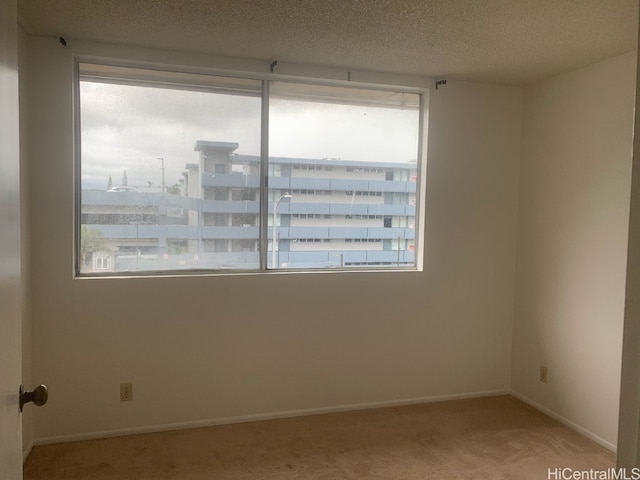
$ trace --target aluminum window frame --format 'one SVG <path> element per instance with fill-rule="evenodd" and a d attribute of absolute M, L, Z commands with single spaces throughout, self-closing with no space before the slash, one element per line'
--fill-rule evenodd
<path fill-rule="evenodd" d="M 425 206 L 426 200 L 426 174 L 427 166 L 426 143 L 428 138 L 429 88 L 412 86 L 342 80 L 327 78 L 244 71 L 237 72 L 224 69 L 177 67 L 173 65 L 124 60 L 120 61 L 84 54 L 75 54 L 73 58 L 73 182 L 74 186 L 73 199 L 73 276 L 80 279 L 103 278 L 164 277 L 266 274 L 342 273 L 352 272 L 359 273 L 420 272 L 424 270 L 424 241 L 426 226 Z M 161 270 L 126 272 L 81 272 L 81 246 L 82 179 L 81 114 L 80 83 L 87 76 L 80 73 L 81 64 L 93 65 L 109 69 L 135 69 L 170 74 L 196 75 L 261 81 L 260 170 L 259 269 L 210 269 Z M 303 85 L 344 87 L 349 89 L 414 94 L 418 96 L 417 157 L 416 168 L 414 264 L 405 266 L 356 268 L 350 266 L 307 268 L 268 268 L 269 242 L 268 236 L 269 224 L 269 112 L 270 87 L 273 82 L 283 82 Z M 122 85 L 149 85 L 182 90 L 217 91 L 215 87 L 148 82 L 144 80 L 114 77 L 109 80 L 101 79 L 103 83 L 111 82 Z"/>

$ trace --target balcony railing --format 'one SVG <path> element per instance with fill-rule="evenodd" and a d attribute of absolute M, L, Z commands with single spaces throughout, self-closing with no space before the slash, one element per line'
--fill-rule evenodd
<path fill-rule="evenodd" d="M 276 176 L 271 176 L 268 180 L 270 189 L 293 190 L 299 189 L 314 190 L 349 191 L 376 191 L 390 193 L 416 193 L 416 183 L 409 181 L 394 181 L 325 178 L 321 177 L 316 178 Z M 202 186 L 207 187 L 257 188 L 259 188 L 259 176 L 235 174 L 202 174 Z"/>
<path fill-rule="evenodd" d="M 243 213 L 260 214 L 260 205 L 258 201 L 244 200 L 206 200 L 170 194 L 131 192 L 82 191 L 82 206 L 103 207 L 104 213 L 135 214 L 140 212 L 140 207 L 146 207 L 145 212 L 150 208 L 154 209 L 156 213 L 160 214 L 170 208 L 178 208 L 188 211 L 199 211 L 205 213 Z M 279 214 L 303 214 L 354 215 L 415 216 L 415 205 L 403 204 L 361 203 L 352 203 L 348 202 L 336 203 L 295 202 L 295 195 L 293 200 L 281 203 L 278 210 Z M 273 202 L 269 203 L 269 213 L 273 212 Z"/>

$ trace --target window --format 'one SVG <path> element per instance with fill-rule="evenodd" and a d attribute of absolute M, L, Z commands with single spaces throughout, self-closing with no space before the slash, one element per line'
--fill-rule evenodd
<path fill-rule="evenodd" d="M 78 275 L 158 273 L 180 271 L 228 271 L 288 269 L 415 267 L 418 238 L 417 220 L 415 200 L 418 193 L 421 96 L 419 92 L 250 79 L 79 63 L 79 158 L 76 262 Z M 268 152 L 260 142 L 268 137 Z"/>
<path fill-rule="evenodd" d="M 223 188 L 217 188 L 213 190 L 214 192 L 214 199 L 217 200 L 227 200 L 228 196 L 227 190 Z"/>
<path fill-rule="evenodd" d="M 95 270 L 98 271 L 106 271 L 110 270 L 110 256 L 109 256 L 105 254 L 97 254 L 95 257 Z"/>

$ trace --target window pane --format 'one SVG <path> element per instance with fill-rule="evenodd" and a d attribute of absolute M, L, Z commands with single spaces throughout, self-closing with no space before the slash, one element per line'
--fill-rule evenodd
<path fill-rule="evenodd" d="M 137 272 L 213 269 L 259 269 L 260 164 L 259 160 L 261 111 L 260 81 L 99 66 L 82 64 L 80 68 L 81 158 L 81 194 L 79 262 L 80 273 Z"/>
<path fill-rule="evenodd" d="M 416 224 L 416 182 L 418 175 L 419 95 L 393 91 L 272 82 L 269 106 L 269 152 L 267 217 L 261 223 L 261 81 L 245 79 L 88 64 L 80 64 L 80 240 L 77 253 L 79 273 L 162 272 L 180 270 L 260 270 L 260 251 L 267 251 L 266 268 L 349 268 L 415 266 Z"/>
<path fill-rule="evenodd" d="M 278 176 L 269 178 L 269 268 L 350 268 L 415 266 L 416 195 L 419 119 L 419 95 L 396 92 L 294 84 L 275 82 L 271 89 L 269 127 L 270 171 Z"/>

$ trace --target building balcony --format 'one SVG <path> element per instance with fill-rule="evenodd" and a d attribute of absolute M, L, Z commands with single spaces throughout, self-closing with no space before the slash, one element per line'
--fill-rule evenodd
<path fill-rule="evenodd" d="M 202 175 L 202 187 L 221 187 L 244 188 L 259 188 L 260 184 L 260 180 L 258 176 L 254 175 L 245 175 L 241 173 L 221 174 L 208 174 L 206 173 Z"/>
<path fill-rule="evenodd" d="M 150 255 L 118 255 L 115 260 L 117 271 L 162 271 L 185 270 L 230 269 L 241 270 L 245 269 L 258 270 L 260 263 L 258 252 L 198 252 L 187 254 Z M 356 268 L 375 268 L 377 264 L 381 266 L 397 265 L 401 266 L 412 265 L 415 260 L 414 252 L 404 251 L 347 251 L 343 252 L 327 251 L 303 252 L 288 252 L 282 251 L 278 253 L 278 265 L 291 268 L 338 268 L 342 265 L 348 267 L 352 265 Z"/>
<path fill-rule="evenodd" d="M 212 200 L 199 200 L 196 204 L 194 209 L 200 209 L 201 212 L 206 213 L 243 213 L 260 214 L 260 203 L 256 201 L 238 200 L 240 201 Z"/>
<path fill-rule="evenodd" d="M 259 227 L 255 226 L 203 226 L 200 230 L 202 239 L 259 239 Z"/>
<path fill-rule="evenodd" d="M 115 258 L 117 271 L 154 271 L 197 270 L 217 269 L 221 270 L 232 269 L 240 270 L 247 269 L 259 269 L 259 252 L 231 252 L 219 253 L 197 252 L 199 253 L 161 256 L 151 256 L 121 255 Z"/>
<path fill-rule="evenodd" d="M 99 231 L 108 239 L 160 239 L 163 245 L 166 238 L 181 239 L 257 239 L 259 236 L 259 227 L 249 226 L 204 226 L 200 227 L 196 226 L 172 225 L 149 225 L 145 224 L 133 225 L 85 225 L 91 230 L 95 230 Z"/>
<path fill-rule="evenodd" d="M 326 178 L 320 177 L 316 178 L 304 177 L 269 177 L 269 188 L 284 190 L 329 190 L 345 192 L 346 191 L 366 191 L 392 193 L 416 193 L 416 183 L 407 181 L 405 182 L 390 180 L 364 180 L 341 178 Z"/>
<path fill-rule="evenodd" d="M 90 230 L 97 230 L 107 239 L 159 239 L 161 244 L 165 244 L 167 238 L 186 239 L 198 238 L 198 227 L 194 226 L 180 225 L 158 225 L 140 224 L 118 225 L 89 224 L 85 225 Z"/>
<path fill-rule="evenodd" d="M 260 205 L 258 201 L 242 200 L 235 201 L 227 200 L 206 200 L 170 194 L 133 192 L 82 191 L 82 207 L 89 206 L 99 208 L 96 212 L 106 213 L 133 214 L 140 213 L 140 208 L 144 207 L 158 214 L 163 214 L 172 209 L 181 209 L 185 211 L 200 211 L 206 213 L 249 213 L 256 214 L 260 213 Z M 342 215 L 367 215 L 404 216 L 415 217 L 415 205 L 404 204 L 400 205 L 365 203 L 334 203 L 330 202 L 322 203 L 310 201 L 306 202 L 295 202 L 295 194 L 293 200 L 282 202 L 279 206 L 278 212 L 282 214 L 309 214 Z M 273 213 L 273 202 L 269 202 L 269 212 Z M 326 200 L 332 197 L 322 197 Z"/>
<path fill-rule="evenodd" d="M 187 197 L 179 195 L 164 193 L 130 192 L 114 192 L 83 190 L 81 193 L 81 199 L 82 205 L 123 207 L 118 211 L 124 211 L 128 207 L 134 208 L 141 206 L 160 206 L 172 208 L 195 209 L 197 199 Z"/>
<path fill-rule="evenodd" d="M 106 239 L 148 239 L 153 238 L 164 239 L 168 238 L 183 239 L 193 239 L 197 238 L 210 239 L 259 239 L 259 227 L 250 225 L 244 226 L 203 226 L 177 225 L 157 225 L 141 224 L 117 225 L 87 224 L 86 227 L 91 230 L 98 230 Z M 415 239 L 415 229 L 395 227 L 390 228 L 378 227 L 308 227 L 301 226 L 297 227 L 276 227 L 281 239 L 386 239 Z M 270 239 L 274 228 L 270 226 L 267 230 Z"/>
<path fill-rule="evenodd" d="M 351 264 L 357 263 L 362 264 L 371 264 L 370 267 L 375 267 L 374 263 L 392 265 L 397 264 L 404 266 L 415 263 L 415 256 L 414 252 L 406 251 L 370 251 L 362 250 L 360 251 L 346 251 L 342 252 L 330 251 L 296 252 L 290 252 L 280 251 L 278 261 L 279 265 L 285 264 L 292 268 L 339 268 L 341 264 L 348 267 Z"/>
<path fill-rule="evenodd" d="M 281 214 L 303 214 L 342 215 L 373 215 L 390 216 L 415 217 L 416 213 L 415 205 L 368 204 L 330 203 L 295 202 L 295 196 L 292 202 L 282 202 L 277 210 Z"/>
<path fill-rule="evenodd" d="M 415 229 L 407 228 L 363 227 L 328 227 L 278 227 L 277 231 L 281 239 L 387 239 L 415 239 Z M 269 236 L 272 237 L 272 227 L 269 227 Z"/>

